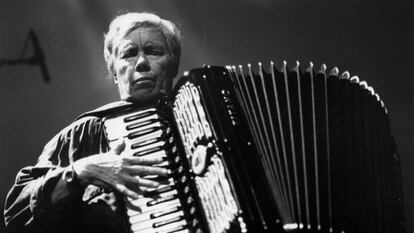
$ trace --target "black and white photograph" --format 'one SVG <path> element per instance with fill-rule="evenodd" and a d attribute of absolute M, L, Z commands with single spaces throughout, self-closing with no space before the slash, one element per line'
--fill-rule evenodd
<path fill-rule="evenodd" d="M 1 0 L 0 8 L 0 232 L 11 233 L 375 233 L 414 233 L 414 4 L 411 0 L 380 1 L 374 0 L 303 1 L 295 0 L 116 0 Z"/>

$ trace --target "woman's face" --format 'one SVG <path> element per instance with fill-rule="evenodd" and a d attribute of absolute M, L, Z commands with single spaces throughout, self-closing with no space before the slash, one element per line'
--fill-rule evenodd
<path fill-rule="evenodd" d="M 138 28 L 119 40 L 115 50 L 115 57 L 114 66 L 115 74 L 114 79 L 118 86 L 121 99 L 131 101 L 146 101 L 158 96 L 161 93 L 169 94 L 172 87 L 172 81 L 175 67 L 171 56 L 168 50 L 165 37 L 159 30 L 148 28 Z"/>

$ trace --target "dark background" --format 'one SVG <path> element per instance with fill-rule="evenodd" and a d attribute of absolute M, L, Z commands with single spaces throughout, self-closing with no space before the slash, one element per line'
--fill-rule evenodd
<path fill-rule="evenodd" d="M 373 86 L 386 104 L 390 114 L 392 127 L 402 158 L 402 169 L 404 186 L 407 232 L 414 232 L 414 170 L 414 140 L 413 47 L 413 3 L 404 0 L 382 1 L 361 0 L 357 1 L 342 0 L 338 1 L 256 0 L 233 1 L 161 0 L 138 1 L 80 0 L 2 0 L 0 4 L 0 59 L 17 58 L 20 54 L 29 28 L 35 29 L 45 53 L 47 65 L 52 79 L 51 84 L 44 84 L 39 67 L 28 66 L 0 66 L 0 199 L 2 203 L 15 178 L 17 171 L 24 166 L 34 164 L 45 143 L 80 113 L 118 99 L 117 89 L 108 78 L 103 57 L 103 34 L 112 18 L 120 12 L 133 11 L 149 11 L 178 23 L 183 32 L 183 53 L 180 72 L 206 64 L 218 65 L 255 63 L 259 61 L 266 63 L 274 61 L 279 65 L 285 58 L 292 66 L 297 59 L 304 65 L 311 61 L 318 66 L 325 62 L 330 68 L 337 65 L 341 71 L 348 70 Z M 31 54 L 32 48 L 28 48 L 27 55 Z M 0 221 L 0 232 L 4 229 Z"/>

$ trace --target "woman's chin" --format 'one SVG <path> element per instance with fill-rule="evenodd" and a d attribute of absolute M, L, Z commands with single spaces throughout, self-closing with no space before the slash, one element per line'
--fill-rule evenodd
<path fill-rule="evenodd" d="M 131 102 L 147 102 L 151 101 L 155 99 L 159 96 L 159 91 L 156 91 L 152 89 L 143 89 L 145 90 L 140 90 L 135 92 L 131 95 L 126 98 L 125 100 Z"/>

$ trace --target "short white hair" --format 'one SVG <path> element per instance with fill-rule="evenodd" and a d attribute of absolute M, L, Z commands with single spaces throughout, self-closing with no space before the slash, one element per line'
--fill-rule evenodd
<path fill-rule="evenodd" d="M 108 71 L 111 75 L 115 75 L 114 64 L 116 46 L 114 49 L 114 43 L 138 28 L 153 28 L 160 31 L 165 37 L 167 45 L 167 51 L 171 57 L 174 64 L 175 65 L 174 76 L 176 76 L 178 72 L 179 61 L 181 54 L 181 33 L 175 24 L 168 20 L 163 19 L 156 15 L 151 13 L 138 13 L 128 13 L 117 16 L 110 24 L 108 32 L 104 36 L 104 56 L 107 66 Z"/>

